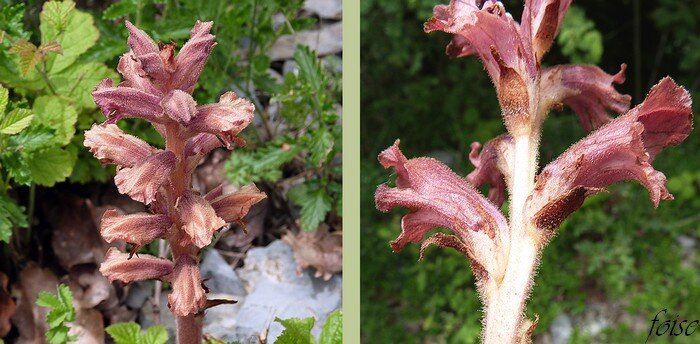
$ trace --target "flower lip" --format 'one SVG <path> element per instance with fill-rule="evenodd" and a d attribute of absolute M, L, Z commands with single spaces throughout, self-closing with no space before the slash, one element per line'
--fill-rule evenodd
<path fill-rule="evenodd" d="M 107 124 L 103 125 L 93 125 L 90 130 L 85 131 L 85 136 L 84 145 L 89 148 L 92 154 L 103 163 L 110 163 L 125 167 L 132 167 L 157 151 L 156 149 L 140 139 L 134 136 L 126 134 L 114 124 Z"/>
<path fill-rule="evenodd" d="M 167 279 L 173 270 L 173 263 L 169 260 L 148 255 L 140 255 L 129 259 L 129 254 L 123 253 L 114 247 L 110 247 L 105 256 L 105 260 L 100 267 L 100 272 L 111 281 L 119 280 L 125 283 L 150 279 Z"/>

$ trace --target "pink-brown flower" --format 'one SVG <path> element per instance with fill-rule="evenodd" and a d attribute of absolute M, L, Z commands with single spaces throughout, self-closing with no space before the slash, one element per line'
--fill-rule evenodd
<path fill-rule="evenodd" d="M 115 209 L 109 209 L 104 214 L 101 221 L 101 234 L 107 242 L 112 242 L 116 240 L 121 240 L 139 246 L 149 243 L 154 240 L 163 236 L 173 223 L 168 215 L 156 214 L 140 213 L 128 215 L 119 215 Z"/>
<path fill-rule="evenodd" d="M 489 200 L 499 207 L 503 204 L 506 194 L 506 175 L 511 175 L 508 167 L 506 159 L 513 144 L 511 135 L 503 134 L 487 142 L 485 146 L 481 149 L 481 144 L 477 142 L 472 143 L 469 159 L 475 168 L 467 177 L 467 181 L 475 187 L 478 188 L 486 184 L 490 185 L 489 195 L 488 196 Z"/>
<path fill-rule="evenodd" d="M 180 316 L 187 316 L 197 313 L 205 307 L 207 301 L 203 287 L 200 272 L 195 259 L 188 255 L 181 255 L 176 261 L 171 280 L 173 290 L 168 296 L 168 306 L 175 315 Z"/>
<path fill-rule="evenodd" d="M 105 260 L 100 267 L 100 272 L 111 281 L 119 280 L 125 283 L 150 279 L 162 279 L 167 277 L 173 270 L 173 263 L 168 260 L 147 255 L 141 255 L 129 258 L 129 254 L 118 252 L 120 251 L 112 246 L 106 253 Z"/>
<path fill-rule="evenodd" d="M 402 218 L 402 231 L 399 237 L 390 244 L 396 253 L 410 243 L 420 243 L 429 230 L 440 227 L 449 228 L 456 234 L 453 241 L 457 240 L 462 244 L 446 246 L 457 248 L 487 272 L 493 272 L 500 255 L 496 248 L 496 241 L 507 240 L 508 228 L 505 218 L 495 206 L 482 196 L 468 183 L 438 161 L 430 158 L 417 158 L 409 160 L 400 152 L 398 139 L 393 145 L 379 155 L 379 161 L 386 168 L 394 168 L 397 174 L 396 187 L 392 188 L 383 184 L 376 190 L 375 201 L 378 209 L 386 213 L 394 207 L 401 206 L 412 210 Z M 444 241 L 432 239 L 426 242 L 440 244 Z"/>
<path fill-rule="evenodd" d="M 133 167 L 120 169 L 115 177 L 115 182 L 120 193 L 127 194 L 135 200 L 145 204 L 150 204 L 155 198 L 156 193 L 161 186 L 168 181 L 171 171 L 175 168 L 176 158 L 173 152 L 169 151 L 161 151 L 143 160 Z"/>
<path fill-rule="evenodd" d="M 177 206 L 183 225 L 183 230 L 186 232 L 193 244 L 201 248 L 209 244 L 214 232 L 223 227 L 226 223 L 223 219 L 219 217 L 208 201 L 198 194 L 192 191 L 186 191 L 178 201 Z"/>
<path fill-rule="evenodd" d="M 155 153 L 157 150 L 142 140 L 134 136 L 126 134 L 114 124 L 106 124 L 104 125 L 93 125 L 91 129 L 85 132 L 85 136 L 84 145 L 89 148 L 92 154 L 103 163 L 115 164 L 124 167 L 132 167 L 143 160 Z"/>
<path fill-rule="evenodd" d="M 677 145 L 689 135 L 692 125 L 692 113 L 690 96 L 686 90 L 667 77 L 653 88 L 643 103 L 589 135 L 571 147 L 558 158 L 545 167 L 537 178 L 534 190 L 528 199 L 526 211 L 531 221 L 549 237 L 552 233 L 567 216 L 580 207 L 586 196 L 596 193 L 617 182 L 628 180 L 637 180 L 649 190 L 650 198 L 656 207 L 661 200 L 668 200 L 673 198 L 666 188 L 666 177 L 652 167 L 651 163 L 657 154 L 669 145 Z"/>
<path fill-rule="evenodd" d="M 222 188 L 216 188 L 206 195 L 205 197 L 211 204 L 217 215 L 223 219 L 227 223 L 241 222 L 252 206 L 256 204 L 267 197 L 265 193 L 261 192 L 254 184 L 250 184 L 235 192 L 225 195 L 221 194 Z"/>

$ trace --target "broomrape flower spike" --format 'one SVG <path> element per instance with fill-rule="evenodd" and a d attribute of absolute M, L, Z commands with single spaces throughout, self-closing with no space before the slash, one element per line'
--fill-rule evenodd
<path fill-rule="evenodd" d="M 135 245 L 130 255 L 113 247 L 109 249 L 99 270 L 112 281 L 118 280 L 126 283 L 149 279 L 159 279 L 171 283 L 173 292 L 168 296 L 170 310 L 177 316 L 177 343 L 202 343 L 202 315 L 206 308 L 223 303 L 228 300 L 208 300 L 198 266 L 198 258 L 202 248 L 210 244 L 214 233 L 229 223 L 241 223 L 251 207 L 267 196 L 251 184 L 234 193 L 224 194 L 221 185 L 204 196 L 191 189 L 191 175 L 202 158 L 214 149 L 222 146 L 231 149 L 236 145 L 244 145 L 245 141 L 237 136 L 253 120 L 254 108 L 253 104 L 230 91 L 222 95 L 218 103 L 198 105 L 192 97 L 196 82 L 215 43 L 211 34 L 212 22 L 197 22 L 191 32 L 190 39 L 177 54 L 175 44 L 157 44 L 146 34 L 127 21 L 129 51 L 120 58 L 118 70 L 125 80 L 114 88 L 110 79 L 103 80 L 92 93 L 95 101 L 107 118 L 105 123 L 94 125 L 85 134 L 84 144 L 101 162 L 118 165 L 115 180 L 119 192 L 149 206 L 149 212 L 123 215 L 114 210 L 105 211 L 101 223 L 101 234 L 109 243 L 119 240 Z M 123 132 L 116 124 L 121 118 L 140 118 L 150 122 L 165 139 L 165 150 L 158 149 L 136 137 Z M 172 250 L 172 260 L 145 255 L 132 256 L 138 248 L 158 238 L 168 240 Z"/>
<path fill-rule="evenodd" d="M 484 306 L 483 343 L 528 343 L 537 322 L 524 317 L 524 310 L 541 252 L 563 220 L 580 207 L 586 197 L 604 190 L 608 186 L 619 181 L 636 180 L 647 188 L 654 206 L 673 197 L 666 188 L 666 176 L 652 167 L 653 159 L 666 147 L 679 144 L 686 139 L 692 128 L 691 100 L 688 92 L 667 76 L 653 87 L 643 102 L 629 111 L 631 96 L 618 93 L 614 85 L 624 82 L 625 65 L 613 76 L 592 65 L 563 65 L 543 69 L 540 62 L 552 44 L 572 0 L 527 0 L 520 23 L 516 22 L 501 2 L 490 0 L 452 0 L 449 5 L 439 5 L 434 8 L 434 16 L 425 23 L 425 32 L 442 31 L 453 35 L 446 51 L 451 57 L 479 56 L 495 86 L 507 132 L 482 145 L 475 141 L 468 157 L 476 169 L 463 179 L 438 161 L 428 158 L 407 159 L 399 149 L 399 141 L 379 155 L 379 161 L 386 168 L 393 168 L 397 173 L 396 187 L 381 185 L 376 191 L 375 200 L 378 210 L 386 212 L 399 205 L 411 211 L 401 219 L 402 233 L 390 244 L 394 251 L 400 251 L 409 243 L 421 243 L 421 259 L 427 246 L 432 244 L 456 249 L 467 257 L 475 275 L 477 287 Z M 542 123 L 550 110 L 569 106 L 577 115 L 582 126 L 591 133 L 570 148 L 538 173 L 538 149 Z M 449 228 L 453 234 L 438 233 L 424 240 L 425 233 L 436 227 Z M 505 218 L 498 208 L 509 198 L 509 220 Z M 486 184 L 491 187 L 487 199 L 475 189 Z M 619 113 L 613 120 L 608 111 Z"/>

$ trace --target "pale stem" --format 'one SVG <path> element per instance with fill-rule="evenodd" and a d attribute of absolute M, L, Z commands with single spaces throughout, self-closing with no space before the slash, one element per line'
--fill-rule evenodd
<path fill-rule="evenodd" d="M 514 137 L 515 142 L 513 161 L 510 219 L 510 248 L 504 278 L 486 301 L 486 315 L 483 342 L 487 344 L 496 343 L 501 344 L 516 343 L 520 334 L 524 313 L 525 303 L 528 297 L 532 278 L 537 261 L 539 245 L 536 238 L 531 236 L 532 230 L 527 224 L 524 212 L 526 201 L 534 186 L 534 177 L 537 167 L 537 153 L 539 138 L 539 131 Z"/>

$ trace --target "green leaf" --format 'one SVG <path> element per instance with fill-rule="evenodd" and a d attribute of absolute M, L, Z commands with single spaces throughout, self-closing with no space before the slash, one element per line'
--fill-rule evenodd
<path fill-rule="evenodd" d="M 262 180 L 273 181 L 279 179 L 282 175 L 281 169 L 284 164 L 292 160 L 301 150 L 301 145 L 284 143 L 281 139 L 275 141 L 269 142 L 264 146 L 258 147 L 254 152 L 246 151 L 234 151 L 225 166 L 229 178 L 234 185 L 245 185 Z"/>
<path fill-rule="evenodd" d="M 99 82 L 106 78 L 117 79 L 117 75 L 103 63 L 95 62 L 75 64 L 60 73 L 49 77 L 57 92 L 61 95 L 74 101 L 74 106 L 79 109 L 91 109 L 96 107 L 92 97 L 91 93 Z"/>
<path fill-rule="evenodd" d="M 28 224 L 26 216 L 24 212 L 24 207 L 17 205 L 13 199 L 3 195 L 0 195 L 0 240 L 9 243 L 13 227 L 19 227 L 26 228 Z"/>
<path fill-rule="evenodd" d="M 325 162 L 328 155 L 332 150 L 334 145 L 334 138 L 331 132 L 326 127 L 320 127 L 319 129 L 312 132 L 310 137 L 309 148 L 310 153 L 309 162 L 311 165 L 316 167 L 320 166 Z"/>
<path fill-rule="evenodd" d="M 116 344 L 139 344 L 140 332 L 140 326 L 134 322 L 129 322 L 127 323 L 119 323 L 108 326 L 105 330 L 108 334 L 112 337 Z"/>
<path fill-rule="evenodd" d="M 288 196 L 291 201 L 301 207 L 301 223 L 303 231 L 312 231 L 316 229 L 325 218 L 332 207 L 332 200 L 323 187 L 316 187 L 309 182 L 306 182 L 295 187 L 289 191 Z"/>
<path fill-rule="evenodd" d="M 57 296 L 46 292 L 41 292 L 38 296 L 36 303 L 39 306 L 51 309 L 46 318 L 46 323 L 49 327 L 48 331 L 45 333 L 45 337 L 50 344 L 64 344 L 68 342 L 77 340 L 77 336 L 69 336 L 68 333 L 70 329 L 66 326 L 65 322 L 70 322 L 75 320 L 75 310 L 73 306 L 73 297 L 68 286 L 61 284 L 57 288 Z"/>
<path fill-rule="evenodd" d="M 144 334 L 143 333 L 141 344 L 165 344 L 168 340 L 168 336 L 167 332 L 163 326 L 158 325 L 152 326 L 148 328 Z"/>
<path fill-rule="evenodd" d="M 53 186 L 56 182 L 60 182 L 66 179 L 71 173 L 77 156 L 68 151 L 55 147 L 37 151 L 30 155 L 27 162 L 33 179 L 37 184 L 44 186 Z"/>
<path fill-rule="evenodd" d="M 41 96 L 35 100 L 33 107 L 33 111 L 36 117 L 36 121 L 55 130 L 54 142 L 62 146 L 67 145 L 71 140 L 75 132 L 75 126 L 78 116 L 78 111 L 65 100 L 56 96 Z"/>
<path fill-rule="evenodd" d="M 38 123 L 29 127 L 18 134 L 11 137 L 8 143 L 9 148 L 13 148 L 17 150 L 32 151 L 49 146 L 53 144 L 54 130 Z"/>
<path fill-rule="evenodd" d="M 0 123 L 0 133 L 5 134 L 12 135 L 18 133 L 27 127 L 31 122 L 34 116 L 31 111 L 32 110 L 26 109 L 16 108 L 4 116 L 4 117 Z"/>
<path fill-rule="evenodd" d="M 9 91 L 1 85 L 0 86 L 0 115 L 1 117 L 4 113 L 8 103 L 8 93 Z"/>
<path fill-rule="evenodd" d="M 142 334 L 140 325 L 134 322 L 130 322 L 126 323 L 119 323 L 111 325 L 104 330 L 112 337 L 116 344 L 163 344 L 167 343 L 168 335 L 164 327 L 159 325 L 150 327 L 146 332 Z"/>
<path fill-rule="evenodd" d="M 321 90 L 323 86 L 322 72 L 322 68 L 316 55 L 308 46 L 300 45 L 296 47 L 294 54 L 294 59 L 299 66 L 300 75 L 311 85 L 313 91 L 317 92 Z"/>
<path fill-rule="evenodd" d="M 341 344 L 342 342 L 343 330 L 342 313 L 343 312 L 339 309 L 330 314 L 326 320 L 319 339 L 319 344 Z"/>
<path fill-rule="evenodd" d="M 276 344 L 314 344 L 316 342 L 311 333 L 315 321 L 316 320 L 312 317 L 302 319 L 298 318 L 284 319 L 276 318 L 275 321 L 283 325 L 285 329 L 281 335 L 277 339 Z"/>
<path fill-rule="evenodd" d="M 75 3 L 71 0 L 66 0 L 61 2 L 57 1 L 46 2 L 40 15 L 40 21 L 41 39 L 42 43 L 47 43 L 55 40 L 63 49 L 63 54 L 52 56 L 48 63 L 48 74 L 54 74 L 59 73 L 71 65 L 80 55 L 84 53 L 97 42 L 99 36 L 99 32 L 95 26 L 93 17 L 88 13 L 75 9 Z"/>
<path fill-rule="evenodd" d="M 44 56 L 38 49 L 34 44 L 26 40 L 17 40 L 12 46 L 9 50 L 10 53 L 19 55 L 19 66 L 23 76 L 27 76 L 42 59 Z"/>
<path fill-rule="evenodd" d="M 102 18 L 106 20 L 115 20 L 133 13 L 136 13 L 138 10 L 137 2 L 134 0 L 122 0 L 117 2 L 110 5 L 104 12 Z"/>

